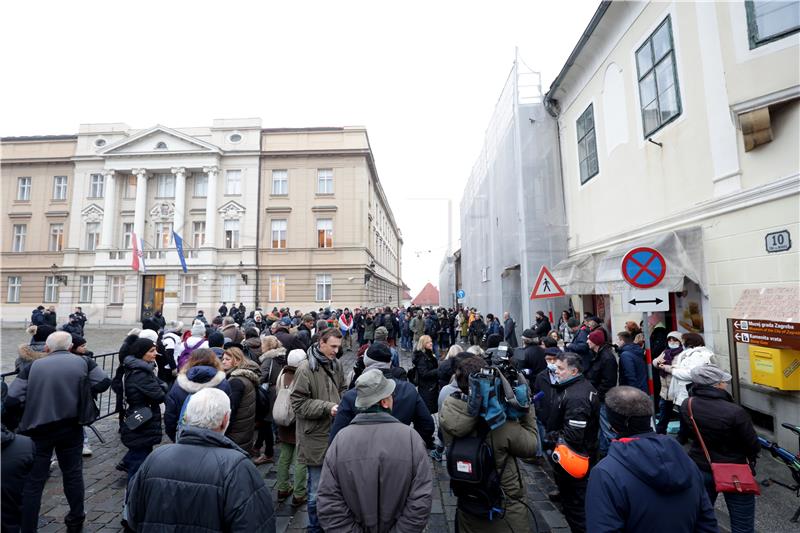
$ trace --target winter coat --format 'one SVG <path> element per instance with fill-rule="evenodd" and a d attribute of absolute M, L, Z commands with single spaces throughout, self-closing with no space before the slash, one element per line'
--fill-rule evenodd
<path fill-rule="evenodd" d="M 223 336 L 231 340 L 231 342 L 241 344 L 244 340 L 244 335 L 241 329 L 240 329 L 236 323 L 223 326 L 219 331 L 223 334 Z"/>
<path fill-rule="evenodd" d="M 288 426 L 282 426 L 275 424 L 280 442 L 282 442 L 293 445 L 296 444 L 296 420 Z M 277 387 L 286 388 L 291 387 L 294 380 L 296 368 L 287 365 L 283 369 L 283 374 L 280 376 L 280 380 L 276 381 L 276 397 L 277 395 Z"/>
<path fill-rule="evenodd" d="M 423 319 L 416 316 L 410 320 L 409 327 L 414 339 L 415 344 L 419 339 L 425 332 L 425 325 Z"/>
<path fill-rule="evenodd" d="M 246 453 L 223 435 L 210 430 L 187 426 L 183 430 L 178 444 L 158 447 L 145 460 L 133 481 L 127 495 L 128 523 L 133 530 L 144 533 L 160 533 L 170 531 L 219 531 L 243 533 L 257 532 L 272 533 L 276 531 L 275 517 L 270 490 Z"/>
<path fill-rule="evenodd" d="M 2 460 L 0 464 L 2 484 L 0 488 L 2 495 L 2 530 L 12 532 L 19 531 L 22 505 L 22 494 L 26 480 L 33 466 L 35 450 L 35 445 L 29 437 L 16 434 L 10 431 L 3 424 L 1 437 L 2 447 Z"/>
<path fill-rule="evenodd" d="M 552 385 L 553 389 L 552 402 L 548 408 L 549 412 L 548 419 L 544 423 L 547 433 L 544 439 L 554 445 L 559 439 L 563 439 L 568 446 L 578 453 L 593 456 L 597 448 L 599 424 L 599 415 L 600 405 L 597 391 L 584 375 L 579 375 L 565 382 Z"/>
<path fill-rule="evenodd" d="M 36 326 L 44 324 L 44 312 L 38 309 L 33 309 L 31 316 L 31 324 Z"/>
<path fill-rule="evenodd" d="M 440 389 L 449 384 L 455 372 L 455 367 L 456 359 L 454 356 L 446 359 L 439 364 L 437 370 L 437 378 L 439 389 Z"/>
<path fill-rule="evenodd" d="M 276 338 L 280 341 L 281 345 L 285 348 L 287 353 L 292 350 L 298 348 L 302 349 L 302 344 L 298 343 L 295 335 L 291 334 L 286 326 L 280 326 L 274 334 Z"/>
<path fill-rule="evenodd" d="M 514 351 L 513 360 L 518 370 L 523 371 L 530 378 L 534 377 L 547 367 L 544 350 L 539 345 L 533 344 L 527 344 L 522 348 Z"/>
<path fill-rule="evenodd" d="M 375 320 L 367 318 L 364 323 L 364 341 L 374 341 L 374 335 L 376 327 Z"/>
<path fill-rule="evenodd" d="M 192 335 L 179 344 L 174 351 L 174 358 L 179 365 L 185 365 L 186 361 L 188 361 L 188 355 L 182 362 L 181 357 L 185 348 L 190 347 L 191 351 L 202 348 L 208 348 L 209 344 L 205 338 Z"/>
<path fill-rule="evenodd" d="M 604 402 L 605 395 L 609 390 L 617 385 L 618 373 L 618 364 L 611 345 L 605 344 L 596 352 L 590 351 L 590 362 L 584 369 L 583 373 L 587 380 L 590 381 L 597 392 L 601 403 Z"/>
<path fill-rule="evenodd" d="M 231 397 L 231 389 L 224 372 L 208 366 L 198 366 L 190 368 L 187 372 L 181 372 L 169 391 L 166 398 L 164 416 L 164 427 L 166 435 L 174 442 L 179 421 L 179 416 L 185 401 L 188 396 L 208 387 L 214 387 L 220 389 Z"/>
<path fill-rule="evenodd" d="M 726 391 L 708 385 L 695 385 L 691 388 L 692 408 L 694 418 L 711 457 L 712 462 L 719 463 L 755 464 L 760 447 L 759 441 L 749 414 L 740 406 L 733 402 L 732 396 Z M 682 443 L 691 438 L 692 444 L 689 455 L 701 470 L 710 472 L 710 468 L 701 447 L 688 414 L 688 400 L 681 405 L 682 433 L 678 436 Z"/>
<path fill-rule="evenodd" d="M 392 416 L 401 422 L 407 425 L 413 424 L 415 429 L 425 443 L 427 447 L 432 448 L 433 442 L 434 424 L 433 419 L 427 407 L 414 386 L 409 382 L 395 378 L 391 369 L 380 369 L 386 378 L 395 380 L 396 386 L 392 395 L 393 399 Z M 355 404 L 357 393 L 356 389 L 350 389 L 343 396 L 331 428 L 329 439 L 330 444 L 338 432 L 348 426 L 358 413 Z"/>
<path fill-rule="evenodd" d="M 52 326 L 53 328 L 57 328 L 57 313 L 53 312 L 45 311 L 43 314 L 43 322 L 44 324 Z"/>
<path fill-rule="evenodd" d="M 718 532 L 715 514 L 705 489 L 702 475 L 677 442 L 671 437 L 649 433 L 612 441 L 607 457 L 600 461 L 590 472 L 586 497 L 586 530 L 592 532 L 646 531 L 652 533 L 693 532 L 714 533 Z"/>
<path fill-rule="evenodd" d="M 230 386 L 231 391 L 230 395 L 231 405 L 230 423 L 226 432 L 226 436 L 239 446 L 248 450 L 252 444 L 255 430 L 256 412 L 256 389 L 259 385 L 259 367 L 253 362 L 245 359 L 242 365 L 226 372 L 226 377 Z"/>
<path fill-rule="evenodd" d="M 243 345 L 247 350 L 247 354 L 251 359 L 255 361 L 259 361 L 262 354 L 262 346 L 260 337 L 252 337 L 244 340 Z"/>
<path fill-rule="evenodd" d="M 676 362 L 677 357 L 683 350 L 682 346 L 674 349 L 668 348 L 660 355 L 652 361 L 653 366 L 658 370 L 661 381 L 660 396 L 663 399 L 667 401 L 673 401 L 674 397 L 669 394 L 670 387 L 672 379 L 672 375 L 664 371 L 659 369 L 659 366 L 662 361 L 666 361 L 666 357 L 670 354 L 673 358 L 672 362 Z"/>
<path fill-rule="evenodd" d="M 418 391 L 429 411 L 432 414 L 438 412 L 437 400 L 439 391 L 438 376 L 438 361 L 433 352 L 429 351 L 422 352 L 417 350 L 413 354 L 413 364 L 416 369 L 418 382 L 417 387 Z"/>
<path fill-rule="evenodd" d="M 532 383 L 532 390 L 534 397 L 541 392 L 543 396 L 535 402 L 536 415 L 538 420 L 542 423 L 546 423 L 549 419 L 554 400 L 554 396 L 556 392 L 553 381 L 551 379 L 551 373 L 549 369 L 545 368 L 536 375 Z"/>
<path fill-rule="evenodd" d="M 358 415 L 330 446 L 323 465 L 317 496 L 317 511 L 321 525 L 327 533 L 410 531 L 422 531 L 427 524 L 433 500 L 433 470 L 421 438 L 411 429 L 387 413 L 364 413 Z"/>
<path fill-rule="evenodd" d="M 509 318 L 504 322 L 505 341 L 509 347 L 514 348 L 518 346 L 515 328 L 516 325 L 513 319 Z"/>
<path fill-rule="evenodd" d="M 494 449 L 495 462 L 501 477 L 500 482 L 506 496 L 504 517 L 491 522 L 461 511 L 457 511 L 459 531 L 463 533 L 505 532 L 512 531 L 529 531 L 528 511 L 521 501 L 525 501 L 526 496 L 522 474 L 517 458 L 533 458 L 538 448 L 538 434 L 534 410 L 533 409 L 520 421 L 508 420 L 498 428 L 488 433 L 486 440 Z M 445 442 L 449 446 L 454 438 L 476 435 L 478 418 L 469 416 L 467 403 L 459 393 L 445 398 L 439 417 L 439 422 Z"/>
<path fill-rule="evenodd" d="M 154 365 L 134 356 L 127 356 L 124 363 L 125 371 L 124 377 L 125 399 L 129 408 L 149 407 L 153 416 L 134 430 L 130 430 L 126 424 L 121 425 L 121 441 L 128 449 L 132 448 L 154 446 L 160 443 L 162 438 L 162 420 L 160 404 L 164 402 L 167 391 L 167 387 L 165 383 L 156 377 Z"/>
<path fill-rule="evenodd" d="M 647 364 L 644 351 L 639 345 L 631 343 L 625 343 L 619 350 L 619 379 L 618 384 L 621 386 L 631 386 L 639 389 L 649 395 Z"/>
<path fill-rule="evenodd" d="M 341 401 L 341 395 L 346 391 L 346 383 L 339 360 L 328 360 L 318 351 L 318 345 L 314 344 L 308 350 L 308 359 L 303 361 L 296 370 L 291 397 L 291 403 L 296 417 L 297 433 L 297 462 L 308 465 L 321 465 L 328 445 L 328 437 L 332 423 L 331 409 Z M 325 358 L 323 363 L 319 358 Z"/>
<path fill-rule="evenodd" d="M 44 351 L 45 345 L 44 343 L 36 343 L 34 344 L 20 344 L 18 348 L 18 356 L 15 362 L 15 370 L 20 371 L 25 366 L 29 366 L 34 361 L 46 356 L 49 353 Z"/>
<path fill-rule="evenodd" d="M 709 364 L 716 365 L 716 356 L 707 347 L 701 346 L 702 347 L 687 348 L 678 356 L 673 361 L 671 368 L 671 372 L 672 378 L 669 389 L 668 394 L 674 398 L 674 404 L 680 406 L 688 396 L 687 386 L 691 384 L 691 370 L 698 366 Z"/>
<path fill-rule="evenodd" d="M 276 392 L 274 388 L 276 384 L 277 377 L 286 365 L 287 361 L 287 349 L 280 347 L 268 351 L 260 356 L 260 383 L 269 383 L 269 388 L 271 395 L 271 403 L 273 403 L 275 398 Z"/>
<path fill-rule="evenodd" d="M 23 367 L 9 386 L 7 400 L 10 406 L 24 404 L 24 409 L 19 426 L 19 432 L 34 437 L 48 435 L 55 428 L 77 425 L 79 402 L 79 382 L 88 375 L 93 394 L 98 394 L 108 389 L 111 382 L 106 373 L 90 358 L 78 356 L 66 351 L 55 351 Z"/>
<path fill-rule="evenodd" d="M 540 338 L 546 336 L 550 331 L 552 329 L 551 324 L 548 318 L 545 317 L 540 320 L 536 320 L 535 324 L 533 326 L 536 336 Z"/>

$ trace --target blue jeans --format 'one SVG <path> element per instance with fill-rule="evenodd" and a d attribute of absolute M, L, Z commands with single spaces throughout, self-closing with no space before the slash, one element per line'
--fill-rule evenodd
<path fill-rule="evenodd" d="M 538 449 L 535 457 L 544 457 L 543 442 L 543 437 L 546 431 L 544 426 L 542 422 L 537 418 L 536 423 L 537 421 L 538 439 Z"/>
<path fill-rule="evenodd" d="M 755 495 L 751 494 L 723 493 L 729 513 L 731 526 L 731 533 L 754 533 Z M 718 494 L 715 489 L 715 484 L 711 472 L 701 471 L 703 475 L 704 484 L 713 508 Z"/>
<path fill-rule="evenodd" d="M 322 469 L 322 465 L 308 465 L 308 485 L 307 496 L 308 526 L 308 533 L 323 533 L 317 514 L 317 495 L 319 482 Z"/>
<path fill-rule="evenodd" d="M 154 446 L 146 446 L 142 447 L 131 447 L 123 458 L 123 463 L 127 466 L 128 482 L 128 486 L 130 483 L 140 467 L 146 459 L 148 455 L 152 452 Z"/>
<path fill-rule="evenodd" d="M 611 429 L 605 404 L 601 402 L 600 409 L 600 429 L 598 437 L 598 460 L 606 456 L 609 449 L 611 440 L 612 440 L 618 437 Z"/>

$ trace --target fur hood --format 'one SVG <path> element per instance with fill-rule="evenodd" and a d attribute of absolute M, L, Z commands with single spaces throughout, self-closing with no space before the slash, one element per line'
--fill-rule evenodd
<path fill-rule="evenodd" d="M 18 349 L 19 359 L 25 363 L 32 362 L 38 359 L 45 357 L 49 353 L 44 351 L 38 350 L 38 343 L 34 345 L 28 344 L 20 344 Z M 41 346 L 44 348 L 44 345 Z"/>
<path fill-rule="evenodd" d="M 245 360 L 241 366 L 227 372 L 227 377 L 230 378 L 238 377 L 250 380 L 256 388 L 259 386 L 259 377 L 260 369 L 253 361 Z"/>
<path fill-rule="evenodd" d="M 283 357 L 284 363 L 286 358 L 286 349 L 283 347 L 279 347 L 268 351 L 262 355 L 260 357 L 259 361 L 263 363 L 264 362 L 269 359 L 277 359 Z"/>
<path fill-rule="evenodd" d="M 188 372 L 182 372 L 178 374 L 177 379 L 178 386 L 185 391 L 191 394 L 195 393 L 205 388 L 215 387 L 221 383 L 226 377 L 225 372 L 212 367 L 204 366 L 191 367 Z"/>

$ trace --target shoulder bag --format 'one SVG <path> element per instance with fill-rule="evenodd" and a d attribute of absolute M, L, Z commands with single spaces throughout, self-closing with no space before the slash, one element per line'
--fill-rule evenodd
<path fill-rule="evenodd" d="M 80 383 L 78 413 L 78 423 L 83 426 L 90 425 L 96 421 L 100 415 L 100 411 L 94 400 L 90 376 L 91 369 L 88 358 L 84 357 L 87 369 L 86 375 L 81 378 Z"/>
<path fill-rule="evenodd" d="M 693 416 L 692 407 L 693 398 L 688 398 L 688 414 L 707 461 L 709 463 L 717 492 L 748 494 L 760 495 L 760 488 L 754 477 L 748 464 L 728 463 L 712 463 L 710 455 L 701 435 L 698 427 Z"/>
<path fill-rule="evenodd" d="M 125 389 L 125 375 L 123 375 L 122 382 L 122 389 L 123 401 L 125 406 L 124 417 L 124 422 L 129 430 L 134 431 L 152 418 L 153 414 L 150 407 L 146 406 L 133 407 L 128 404 Z"/>

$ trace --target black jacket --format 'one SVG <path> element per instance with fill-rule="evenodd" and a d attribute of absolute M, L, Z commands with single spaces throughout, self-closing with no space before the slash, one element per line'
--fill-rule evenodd
<path fill-rule="evenodd" d="M 589 332 L 587 328 L 580 328 L 575 334 L 571 343 L 567 344 L 564 351 L 575 353 L 583 357 L 584 361 L 588 360 L 590 354 L 590 350 L 588 344 L 588 336 Z"/>
<path fill-rule="evenodd" d="M 749 462 L 754 464 L 760 447 L 756 433 L 749 415 L 742 407 L 734 403 L 731 396 L 727 391 L 704 385 L 693 385 L 689 392 L 694 417 L 713 462 L 745 464 Z M 689 438 L 693 441 L 689 454 L 701 470 L 711 471 L 688 415 L 689 400 L 681 404 L 682 430 L 678 440 L 685 443 Z"/>
<path fill-rule="evenodd" d="M 551 447 L 560 438 L 577 453 L 586 454 L 593 456 L 597 448 L 599 424 L 599 408 L 598 393 L 588 380 L 581 374 L 571 380 L 553 385 L 554 392 L 546 426 L 547 435 L 545 440 L 549 441 Z"/>
<path fill-rule="evenodd" d="M 164 402 L 167 390 L 166 384 L 155 376 L 153 365 L 133 356 L 127 356 L 124 363 L 125 371 L 124 378 L 125 396 L 128 408 L 149 407 L 152 412 L 152 417 L 132 432 L 125 423 L 121 425 L 121 441 L 127 448 L 154 446 L 160 443 L 162 436 L 161 413 L 160 404 Z"/>
<path fill-rule="evenodd" d="M 454 357 L 450 357 L 439 364 L 437 370 L 437 378 L 439 389 L 449 384 L 454 374 L 456 358 Z"/>
<path fill-rule="evenodd" d="M 424 352 L 418 351 L 413 352 L 413 364 L 416 368 L 418 383 L 418 391 L 429 411 L 432 414 L 438 412 L 438 395 L 439 391 L 438 380 L 438 362 L 433 353 L 429 351 Z"/>
<path fill-rule="evenodd" d="M 222 434 L 186 425 L 177 444 L 162 446 L 149 455 L 132 482 L 127 498 L 129 527 L 139 532 L 194 531 L 257 532 L 272 532 L 276 530 L 275 517 L 270 490 L 246 453 Z"/>
<path fill-rule="evenodd" d="M 548 318 L 546 316 L 540 320 L 537 320 L 533 326 L 533 328 L 538 338 L 539 337 L 543 337 L 547 335 L 550 331 L 552 329 L 551 324 Z"/>
<path fill-rule="evenodd" d="M 532 391 L 535 398 L 541 392 L 541 398 L 535 401 L 536 418 L 544 424 L 548 421 L 552 407 L 556 390 L 550 380 L 550 371 L 546 368 L 537 374 L 532 382 Z"/>
<path fill-rule="evenodd" d="M 15 434 L 2 425 L 2 461 L 0 461 L 2 481 L 2 531 L 14 532 L 19 531 L 22 505 L 22 494 L 25 482 L 33 466 L 35 447 L 33 442 L 29 437 Z"/>
<path fill-rule="evenodd" d="M 600 348 L 599 352 L 590 352 L 591 358 L 589 363 L 583 372 L 586 377 L 593 385 L 599 396 L 600 402 L 604 402 L 605 395 L 609 390 L 617 385 L 618 371 L 618 364 L 611 345 L 606 344 Z"/>
<path fill-rule="evenodd" d="M 545 358 L 545 351 L 539 346 L 532 343 L 521 348 L 514 349 L 514 362 L 517 369 L 524 372 L 531 382 L 541 371 L 547 369 L 547 364 Z"/>
<path fill-rule="evenodd" d="M 425 403 L 413 385 L 404 380 L 397 379 L 393 374 L 393 369 L 380 369 L 387 378 L 395 379 L 396 385 L 393 395 L 393 401 L 392 416 L 408 426 L 413 423 L 414 428 L 423 440 L 428 448 L 433 448 L 434 423 L 430 413 Z M 357 414 L 355 404 L 357 393 L 356 389 L 351 389 L 343 395 L 335 418 L 330 431 L 329 443 L 332 442 L 337 433 L 342 429 L 348 426 Z"/>

